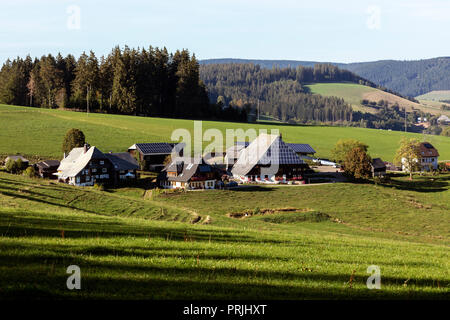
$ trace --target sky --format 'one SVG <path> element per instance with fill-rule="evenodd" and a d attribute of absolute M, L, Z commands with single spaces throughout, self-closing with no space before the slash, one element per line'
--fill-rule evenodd
<path fill-rule="evenodd" d="M 402 60 L 413 60 L 444 56 L 450 56 L 450 1 L 446 0 L 339 0 L 190 0 L 131 0 L 123 1 L 48 0 L 0 0 L 0 62 L 18 56 L 25 57 L 28 53 L 33 57 L 51 53 L 73 54 L 78 56 L 84 51 L 92 50 L 99 56 L 109 53 L 114 46 L 145 47 L 165 47 L 170 51 L 186 48 L 200 59 L 219 58 L 236 58 L 322 61 L 348 63 L 389 59 Z"/>

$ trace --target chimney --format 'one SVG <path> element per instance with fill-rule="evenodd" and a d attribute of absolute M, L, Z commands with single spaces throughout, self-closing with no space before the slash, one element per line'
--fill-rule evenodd
<path fill-rule="evenodd" d="M 90 147 L 88 143 L 85 143 L 83 149 L 84 147 L 84 153 L 86 153 L 89 149 Z"/>

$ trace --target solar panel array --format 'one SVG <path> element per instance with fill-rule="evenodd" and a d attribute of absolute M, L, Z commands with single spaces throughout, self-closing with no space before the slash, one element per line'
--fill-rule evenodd
<path fill-rule="evenodd" d="M 174 146 L 174 144 L 168 143 L 137 143 L 136 146 L 143 154 L 169 154 L 171 153 Z"/>
<path fill-rule="evenodd" d="M 288 146 L 294 150 L 294 152 L 299 153 L 304 153 L 308 154 L 312 153 L 316 153 L 316 151 L 308 144 L 307 144 L 288 143 L 287 144 Z"/>

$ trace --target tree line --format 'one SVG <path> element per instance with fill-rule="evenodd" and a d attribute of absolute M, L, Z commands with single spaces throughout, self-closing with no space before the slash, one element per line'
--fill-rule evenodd
<path fill-rule="evenodd" d="M 116 47 L 106 56 L 96 57 L 95 52 L 83 53 L 78 59 L 70 54 L 65 57 L 59 54 L 55 57 L 50 54 L 33 59 L 29 56 L 6 61 L 0 71 L 0 103 L 47 108 L 69 108 L 84 111 L 149 116 L 204 119 L 217 119 L 235 121 L 247 121 L 246 109 L 210 103 L 205 85 L 199 78 L 199 64 L 194 54 L 190 54 L 188 50 L 178 50 L 174 53 L 169 53 L 166 48 L 132 49 L 127 46 L 123 49 Z"/>

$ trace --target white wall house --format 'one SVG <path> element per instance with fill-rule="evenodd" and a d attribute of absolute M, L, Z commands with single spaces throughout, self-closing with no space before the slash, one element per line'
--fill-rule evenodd
<path fill-rule="evenodd" d="M 437 170 L 438 168 L 438 160 L 439 154 L 437 150 L 431 144 L 427 142 L 424 142 L 420 144 L 420 152 L 421 156 L 419 159 L 415 159 L 415 163 L 419 163 L 421 172 L 422 171 Z M 402 170 L 405 171 L 409 171 L 409 169 L 405 162 L 405 158 L 402 158 Z"/>

